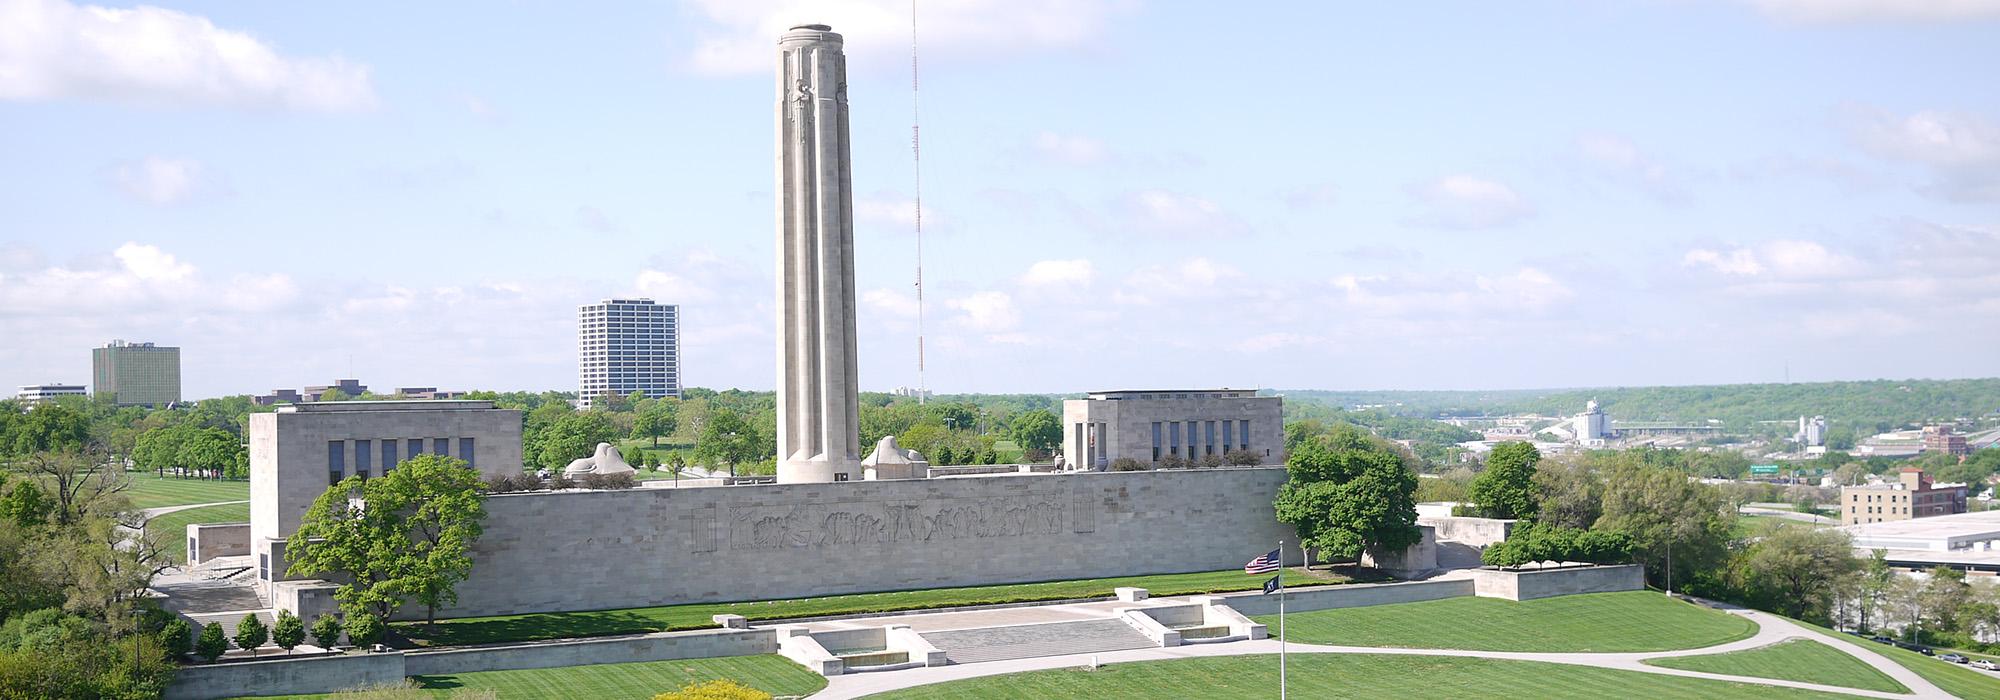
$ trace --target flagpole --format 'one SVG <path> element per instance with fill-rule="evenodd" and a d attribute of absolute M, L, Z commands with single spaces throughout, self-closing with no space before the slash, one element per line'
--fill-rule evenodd
<path fill-rule="evenodd" d="M 1282 578 L 1284 568 L 1283 559 L 1284 555 L 1282 538 L 1278 544 L 1278 591 L 1280 595 L 1280 644 L 1281 650 L 1280 661 L 1280 700 L 1285 700 L 1287 691 L 1286 674 L 1285 600 L 1285 590 Z"/>

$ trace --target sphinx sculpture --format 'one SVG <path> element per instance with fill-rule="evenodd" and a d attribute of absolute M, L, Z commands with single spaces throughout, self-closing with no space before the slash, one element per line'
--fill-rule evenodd
<path fill-rule="evenodd" d="M 609 443 L 598 443 L 594 456 L 573 460 L 564 470 L 566 476 L 575 477 L 590 474 L 630 474 L 636 471 L 623 460 L 617 449 Z"/>
<path fill-rule="evenodd" d="M 890 479 L 927 479 L 930 465 L 927 459 L 917 451 L 900 448 L 894 435 L 882 437 L 874 451 L 861 461 L 865 480 Z"/>

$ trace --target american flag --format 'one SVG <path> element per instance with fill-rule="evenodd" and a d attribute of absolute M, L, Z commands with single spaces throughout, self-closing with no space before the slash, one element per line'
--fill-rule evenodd
<path fill-rule="evenodd" d="M 1247 562 L 1243 569 L 1246 574 L 1264 574 L 1276 571 L 1281 567 L 1281 552 L 1275 549 L 1270 552 Z"/>

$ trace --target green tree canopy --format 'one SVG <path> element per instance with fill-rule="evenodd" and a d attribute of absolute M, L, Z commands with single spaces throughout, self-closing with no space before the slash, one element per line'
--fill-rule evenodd
<path fill-rule="evenodd" d="M 591 410 L 564 414 L 541 432 L 536 463 L 541 467 L 553 470 L 565 467 L 573 460 L 591 456 L 599 443 L 611 442 L 617 435 L 608 416 L 602 411 Z"/>
<path fill-rule="evenodd" d="M 676 402 L 670 398 L 646 403 L 638 412 L 634 421 L 633 438 L 638 439 L 651 438 L 653 446 L 658 447 L 660 437 L 672 434 L 677 426 Z"/>
<path fill-rule="evenodd" d="M 1735 515 L 1716 490 L 1690 478 L 1688 474 L 1674 469 L 1627 463 L 1613 467 L 1606 475 L 1602 514 L 1595 528 L 1623 532 L 1635 540 L 1634 556 L 1646 564 L 1650 581 L 1665 586 L 1670 569 L 1677 569 L 1683 582 L 1699 571 L 1714 571 L 1725 556 Z"/>
<path fill-rule="evenodd" d="M 315 501 L 286 546 L 293 575 L 343 574 L 347 579 L 334 594 L 345 609 L 366 611 L 384 619 L 407 601 L 425 606 L 429 622 L 438 608 L 456 603 L 455 585 L 468 575 L 473 563 L 468 553 L 482 532 L 484 513 L 479 473 L 459 459 L 423 453 L 376 479 L 348 478 L 330 488 Z M 361 493 L 361 506 L 350 505 L 349 494 Z"/>
<path fill-rule="evenodd" d="M 1531 443 L 1518 441 L 1496 444 L 1486 461 L 1486 469 L 1470 484 L 1469 497 L 1490 517 L 1509 519 L 1533 519 L 1538 509 L 1537 492 L 1534 480 L 1541 455 Z"/>
<path fill-rule="evenodd" d="M 1358 558 L 1364 551 L 1396 552 L 1420 541 L 1422 532 L 1415 527 L 1415 503 L 1416 477 L 1404 465 L 1399 454 L 1385 444 L 1345 425 L 1328 434 L 1305 440 L 1292 451 L 1287 461 L 1289 476 L 1274 504 L 1279 520 L 1297 528 L 1303 545 L 1320 550 L 1324 558 L 1349 560 Z"/>
<path fill-rule="evenodd" d="M 1016 416 L 1011 423 L 1012 434 L 1017 444 L 1025 450 L 1052 451 L 1060 444 L 1063 436 L 1059 418 L 1048 410 L 1034 409 Z"/>

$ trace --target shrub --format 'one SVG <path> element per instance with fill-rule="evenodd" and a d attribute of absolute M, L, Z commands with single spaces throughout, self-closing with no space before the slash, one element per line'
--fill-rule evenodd
<path fill-rule="evenodd" d="M 1198 461 L 1198 466 L 1205 468 L 1214 468 L 1223 466 L 1225 463 L 1225 459 L 1222 455 L 1212 454 L 1202 456 Z"/>
<path fill-rule="evenodd" d="M 1475 505 L 1461 503 L 1453 506 L 1451 513 L 1453 517 L 1481 517 L 1481 513 Z"/>
<path fill-rule="evenodd" d="M 191 629 L 186 620 L 177 617 L 165 625 L 160 633 L 161 643 L 169 658 L 177 662 L 183 659 L 192 649 L 193 642 Z"/>
<path fill-rule="evenodd" d="M 347 633 L 350 641 L 357 646 L 365 647 L 379 642 L 386 630 L 385 626 L 380 619 L 371 614 L 365 613 L 350 613 L 347 619 Z"/>
<path fill-rule="evenodd" d="M 209 623 L 204 626 L 199 638 L 195 644 L 195 654 L 206 662 L 213 662 L 227 650 L 228 643 L 223 630 L 219 623 Z"/>
<path fill-rule="evenodd" d="M 983 450 L 979 453 L 978 460 L 979 464 L 986 465 L 998 464 L 998 454 L 996 450 L 990 447 Z"/>
<path fill-rule="evenodd" d="M 932 461 L 934 465 L 941 466 L 949 466 L 955 464 L 957 457 L 955 453 L 947 446 L 940 445 L 936 449 Z"/>
<path fill-rule="evenodd" d="M 531 491 L 540 489 L 543 485 L 543 480 L 533 474 L 525 473 L 521 473 L 509 477 L 513 491 Z"/>
<path fill-rule="evenodd" d="M 251 651 L 254 658 L 257 649 L 263 645 L 269 638 L 269 630 L 253 612 L 246 615 L 240 620 L 233 640 L 238 648 Z"/>
<path fill-rule="evenodd" d="M 1182 469 L 1187 468 L 1188 464 L 1187 460 L 1177 455 L 1170 455 L 1163 456 L 1157 463 L 1158 468 L 1163 469 Z"/>
<path fill-rule="evenodd" d="M 582 482 L 585 488 L 599 490 L 626 489 L 635 488 L 638 484 L 632 473 L 606 474 L 593 474 L 584 475 Z"/>
<path fill-rule="evenodd" d="M 1511 567 L 1539 561 L 1570 561 L 1609 564 L 1630 563 L 1634 541 L 1626 533 L 1601 530 L 1584 530 L 1528 524 L 1516 528 L 1507 540 L 1489 545 L 1482 554 L 1482 561 L 1490 566 Z"/>
<path fill-rule="evenodd" d="M 339 639 L 343 631 L 343 626 L 339 618 L 329 613 L 322 613 L 314 622 L 311 627 L 311 632 L 315 645 L 324 649 L 331 649 L 338 645 Z"/>
<path fill-rule="evenodd" d="M 691 683 L 676 691 L 658 694 L 652 700 L 771 700 L 773 695 L 728 679 L 720 679 L 705 682 Z"/>
<path fill-rule="evenodd" d="M 1238 450 L 1228 453 L 1225 458 L 1228 464 L 1238 466 L 1256 466 L 1260 464 L 1262 460 L 1261 456 L 1255 452 L 1250 450 Z"/>
<path fill-rule="evenodd" d="M 561 490 L 575 488 L 577 487 L 576 482 L 563 473 L 558 471 L 549 478 L 546 483 L 549 490 Z"/>
<path fill-rule="evenodd" d="M 289 610 L 279 609 L 271 633 L 273 643 L 289 654 L 295 647 L 302 643 L 306 635 L 306 631 L 302 620 Z"/>
<path fill-rule="evenodd" d="M 493 493 L 509 493 L 516 490 L 514 478 L 506 475 L 491 475 L 482 480 L 483 485 L 486 490 Z"/>
<path fill-rule="evenodd" d="M 1108 467 L 1113 471 L 1139 471 L 1149 469 L 1148 465 L 1138 460 L 1128 457 L 1124 457 L 1112 461 Z"/>

